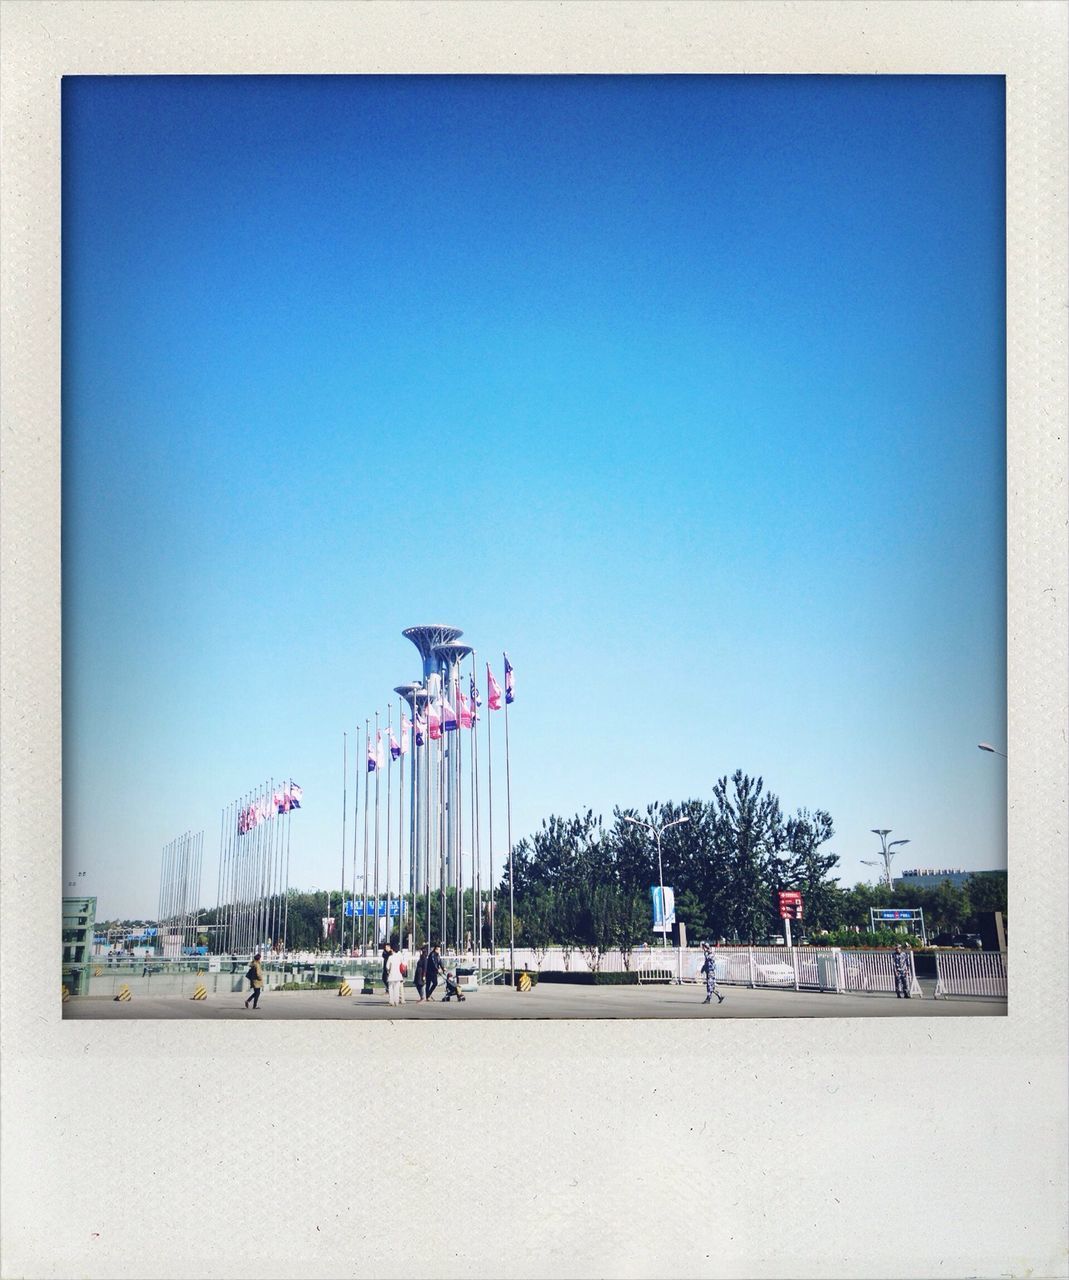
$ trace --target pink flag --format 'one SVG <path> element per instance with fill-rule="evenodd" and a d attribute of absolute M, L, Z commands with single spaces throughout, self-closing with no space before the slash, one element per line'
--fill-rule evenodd
<path fill-rule="evenodd" d="M 496 680 L 488 662 L 487 664 L 488 698 L 488 705 L 491 710 L 500 710 L 502 705 L 501 700 L 501 689 Z"/>
<path fill-rule="evenodd" d="M 400 757 L 402 749 L 395 736 L 391 726 L 388 731 L 389 733 L 389 746 L 391 758 L 394 762 Z"/>
<path fill-rule="evenodd" d="M 456 694 L 458 719 L 460 727 L 468 729 L 472 728 L 472 712 L 467 698 L 463 692 L 458 689 Z"/>
<path fill-rule="evenodd" d="M 375 751 L 376 761 L 376 767 L 379 769 L 383 768 L 385 763 L 385 756 L 381 730 L 377 730 L 376 747 Z"/>
<path fill-rule="evenodd" d="M 409 735 L 413 727 L 412 722 L 405 716 L 402 717 L 401 728 L 400 753 L 402 756 L 407 753 L 408 747 Z"/>
<path fill-rule="evenodd" d="M 441 700 L 442 712 L 442 729 L 447 732 L 452 732 L 456 730 L 458 726 L 457 716 L 448 699 L 444 698 Z"/>
<path fill-rule="evenodd" d="M 430 739 L 436 741 L 440 739 L 442 735 L 440 709 L 439 704 L 436 702 L 432 704 L 428 704 L 427 711 L 428 732 Z"/>

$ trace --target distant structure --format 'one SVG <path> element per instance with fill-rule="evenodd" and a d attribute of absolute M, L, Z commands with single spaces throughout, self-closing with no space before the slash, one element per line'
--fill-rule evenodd
<path fill-rule="evenodd" d="M 971 876 L 986 876 L 1005 875 L 1006 871 L 970 871 L 959 867 L 936 869 L 922 868 L 903 870 L 895 879 L 894 884 L 905 889 L 913 887 L 922 888 L 934 888 L 948 880 L 954 887 L 961 887 Z"/>
<path fill-rule="evenodd" d="M 412 829 L 413 852 L 411 861 L 416 873 L 413 888 L 414 895 L 427 895 L 433 887 L 443 891 L 459 887 L 461 860 L 460 794 L 461 746 L 459 733 L 442 733 L 440 759 L 436 768 L 428 752 L 422 771 L 414 765 L 411 777 L 411 807 L 416 819 Z M 474 652 L 470 646 L 458 643 L 463 630 L 442 624 L 428 624 L 406 628 L 402 634 L 415 645 L 422 661 L 422 681 L 396 689 L 415 711 L 419 706 L 438 702 L 444 697 L 453 702 L 461 660 Z M 445 922 L 442 918 L 440 925 L 444 936 Z"/>

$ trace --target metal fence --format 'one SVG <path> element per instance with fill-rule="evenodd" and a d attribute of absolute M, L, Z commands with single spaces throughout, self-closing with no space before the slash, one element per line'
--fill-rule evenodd
<path fill-rule="evenodd" d="M 937 978 L 935 998 L 943 998 L 949 996 L 982 996 L 1004 998 L 1008 996 L 1006 954 L 1001 952 L 980 952 L 960 950 L 936 952 L 936 972 Z"/>
<path fill-rule="evenodd" d="M 718 946 L 715 950 L 718 983 L 726 985 L 835 992 L 894 993 L 895 986 L 891 951 L 855 951 L 838 948 Z M 593 967 L 602 972 L 636 972 L 639 976 L 668 971 L 676 982 L 701 982 L 704 952 L 699 948 L 666 948 L 654 946 L 625 953 L 615 949 L 595 954 L 581 948 L 516 949 L 515 966 L 541 972 L 589 972 Z M 908 952 L 910 994 L 921 996 L 921 990 L 915 976 L 912 951 Z"/>

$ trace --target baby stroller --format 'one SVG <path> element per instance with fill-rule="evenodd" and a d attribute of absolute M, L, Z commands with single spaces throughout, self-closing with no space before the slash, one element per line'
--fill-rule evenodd
<path fill-rule="evenodd" d="M 446 973 L 445 984 L 445 993 L 443 998 L 443 1002 L 447 1002 L 454 997 L 461 1002 L 465 1001 L 465 996 L 461 993 L 457 984 L 455 974 L 451 971 Z"/>

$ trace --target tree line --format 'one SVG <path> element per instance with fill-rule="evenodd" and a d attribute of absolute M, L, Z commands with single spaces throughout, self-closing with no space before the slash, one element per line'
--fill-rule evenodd
<path fill-rule="evenodd" d="M 710 799 L 650 804 L 644 812 L 616 807 L 610 825 L 590 811 L 568 818 L 552 816 L 513 849 L 516 944 L 540 949 L 550 945 L 629 950 L 653 939 L 650 887 L 659 881 L 653 833 L 628 819 L 639 819 L 663 831 L 661 848 L 663 883 L 674 888 L 676 918 L 686 924 L 688 940 L 721 939 L 730 943 L 760 944 L 783 931 L 776 894 L 782 888 L 802 891 L 805 915 L 794 936 L 870 930 L 869 907 L 923 908 L 928 934 L 977 929 L 980 912 L 1006 909 L 1006 876 L 973 877 L 961 887 L 946 882 L 935 888 L 859 884 L 844 889 L 833 874 L 840 858 L 828 848 L 835 835 L 832 816 L 823 808 L 784 815 L 778 796 L 765 788 L 763 779 L 740 772 L 718 779 Z M 508 871 L 500 885 L 498 936 L 507 935 Z"/>
<path fill-rule="evenodd" d="M 847 933 L 870 928 L 869 908 L 923 908 L 928 935 L 978 930 L 980 913 L 1006 910 L 1006 876 L 975 876 L 959 887 L 946 882 L 934 888 L 860 884 L 843 888 L 834 873 L 840 858 L 828 848 L 835 834 L 832 816 L 823 808 L 784 814 L 778 797 L 758 778 L 738 771 L 715 782 L 710 800 L 653 803 L 644 810 L 615 808 L 609 825 L 590 810 L 569 818 L 551 815 L 535 833 L 517 842 L 513 852 L 516 945 L 541 949 L 553 945 L 584 948 L 593 953 L 618 948 L 626 953 L 659 937 L 653 933 L 650 887 L 658 882 L 656 848 L 652 833 L 627 819 L 638 819 L 664 830 L 661 849 L 664 885 L 674 887 L 676 918 L 687 925 L 688 942 L 719 938 L 729 943 L 759 944 L 783 931 L 775 893 L 792 888 L 803 894 L 804 917 L 795 934 L 847 942 Z M 339 944 L 341 893 L 320 891 L 290 891 L 285 909 L 290 950 L 335 950 Z M 493 927 L 486 893 L 481 923 L 483 947 L 507 948 L 510 930 L 508 866 L 497 888 Z M 426 897 L 416 899 L 415 945 L 441 940 L 442 903 L 432 890 L 429 917 Z M 471 889 L 464 891 L 462 904 L 467 933 L 474 929 L 475 906 Z M 226 907 L 199 912 L 201 928 L 223 922 Z M 453 921 L 456 907 L 455 889 L 445 893 L 445 919 Z M 218 949 L 219 931 L 206 929 L 198 940 Z M 335 936 L 323 937 L 322 917 L 336 916 Z M 351 945 L 353 919 L 346 920 L 346 942 Z M 391 937 L 399 942 L 396 923 L 391 920 Z"/>

